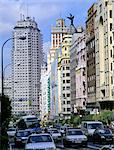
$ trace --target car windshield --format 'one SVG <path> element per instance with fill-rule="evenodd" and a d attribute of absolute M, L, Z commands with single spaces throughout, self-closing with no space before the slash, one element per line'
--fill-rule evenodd
<path fill-rule="evenodd" d="M 12 128 L 8 129 L 8 131 L 16 131 L 16 129 L 15 128 Z"/>
<path fill-rule="evenodd" d="M 99 133 L 102 134 L 111 134 L 111 131 L 109 129 L 105 129 L 103 130 L 99 130 Z"/>
<path fill-rule="evenodd" d="M 72 131 L 68 131 L 67 134 L 68 135 L 83 135 L 83 132 L 79 130 L 80 131 L 76 130 L 70 130 Z"/>
<path fill-rule="evenodd" d="M 88 129 L 94 129 L 99 128 L 103 128 L 102 124 L 100 123 L 90 123 L 92 124 L 88 124 Z"/>
<path fill-rule="evenodd" d="M 37 135 L 35 136 L 30 136 L 27 143 L 33 143 L 46 142 L 52 142 L 52 140 L 50 136 L 48 135 Z"/>
<path fill-rule="evenodd" d="M 17 137 L 25 137 L 29 136 L 30 132 L 31 131 L 20 131 L 22 132 L 17 132 L 16 136 L 17 134 Z"/>

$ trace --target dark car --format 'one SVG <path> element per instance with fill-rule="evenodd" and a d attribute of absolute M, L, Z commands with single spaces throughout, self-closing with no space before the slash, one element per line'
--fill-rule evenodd
<path fill-rule="evenodd" d="M 113 142 L 113 138 L 112 131 L 110 129 L 106 128 L 102 129 L 96 129 L 93 134 L 93 142 L 96 143 L 97 142 L 101 144 L 105 143 L 110 144 L 114 143 Z"/>
<path fill-rule="evenodd" d="M 14 139 L 15 145 L 16 147 L 20 147 L 24 146 L 27 140 L 29 135 L 31 134 L 30 130 L 18 130 L 15 135 Z"/>

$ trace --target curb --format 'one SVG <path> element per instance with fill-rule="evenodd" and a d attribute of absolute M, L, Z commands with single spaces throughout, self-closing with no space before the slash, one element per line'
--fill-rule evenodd
<path fill-rule="evenodd" d="M 96 150 L 100 150 L 100 148 L 99 147 L 91 146 L 93 145 L 89 145 L 86 147 Z"/>
<path fill-rule="evenodd" d="M 56 145 L 56 147 L 61 149 L 65 149 L 63 145 Z"/>

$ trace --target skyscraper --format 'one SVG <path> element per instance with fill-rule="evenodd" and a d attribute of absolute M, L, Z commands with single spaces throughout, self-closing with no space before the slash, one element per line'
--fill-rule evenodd
<path fill-rule="evenodd" d="M 63 19 L 57 19 L 56 22 L 56 26 L 52 27 L 51 34 L 51 46 L 50 51 L 48 57 L 48 68 L 50 71 L 51 65 L 51 64 L 53 61 L 55 56 L 56 50 L 60 48 L 61 47 L 62 39 L 63 41 L 63 36 L 67 34 L 68 32 L 69 26 L 68 28 L 65 24 L 65 20 Z"/>
<path fill-rule="evenodd" d="M 86 61 L 87 65 L 87 85 L 88 89 L 87 90 L 88 102 L 90 105 L 95 104 L 96 100 L 96 69 L 95 58 L 96 60 L 95 55 L 95 19 L 97 10 L 96 8 L 96 4 L 94 4 L 89 8 L 88 13 L 88 14 L 86 22 L 86 43 L 87 57 Z"/>
<path fill-rule="evenodd" d="M 95 38 L 96 60 L 96 99 L 97 103 L 99 103 L 101 107 L 101 109 L 110 109 L 110 110 L 114 109 L 114 101 L 113 84 L 113 65 L 114 67 L 113 58 L 114 53 L 113 50 L 113 36 L 112 32 L 113 14 L 113 10 L 112 5 L 114 2 L 111 0 L 99 0 L 97 4 L 97 12 L 95 20 Z"/>
<path fill-rule="evenodd" d="M 38 114 L 39 112 L 39 101 L 40 81 L 41 72 L 42 56 L 42 35 L 40 31 L 37 26 L 37 24 L 34 20 L 29 17 L 25 18 L 27 19 L 24 18 L 17 22 L 16 26 L 14 28 L 13 35 L 14 41 L 13 39 L 12 58 L 12 109 L 13 107 L 12 112 L 14 114 L 19 114 L 24 112 L 27 114 Z M 17 37 L 22 37 L 20 36 L 25 36 L 26 38 L 25 40 L 21 40 Z"/>

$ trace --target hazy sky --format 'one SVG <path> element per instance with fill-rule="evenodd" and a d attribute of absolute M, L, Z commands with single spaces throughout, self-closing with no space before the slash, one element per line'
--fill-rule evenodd
<path fill-rule="evenodd" d="M 20 13 L 25 14 L 25 18 L 27 14 L 27 5 L 28 7 L 28 14 L 31 18 L 35 17 L 36 23 L 37 21 L 38 26 L 41 31 L 43 35 L 43 38 L 45 50 L 46 51 L 49 46 L 50 39 L 51 27 L 55 25 L 56 19 L 60 18 L 61 17 L 65 19 L 66 21 L 66 25 L 69 25 L 70 23 L 67 17 L 69 14 L 70 13 L 75 16 L 74 23 L 77 27 L 78 26 L 80 25 L 85 26 L 85 22 L 87 17 L 87 11 L 90 6 L 95 2 L 98 0 L 0 0 L 0 46 L 1 44 L 1 47 L 5 40 L 12 36 L 12 30 L 16 23 L 20 18 Z M 5 65 L 11 62 L 11 57 L 10 59 L 11 51 L 11 42 L 9 42 L 5 47 L 4 53 L 4 57 Z"/>

